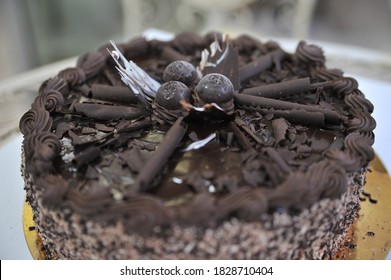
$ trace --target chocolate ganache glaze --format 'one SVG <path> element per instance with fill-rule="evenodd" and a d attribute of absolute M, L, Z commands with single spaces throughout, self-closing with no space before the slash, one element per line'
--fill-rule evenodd
<path fill-rule="evenodd" d="M 257 221 L 262 214 L 279 210 L 294 214 L 325 198 L 338 198 L 346 191 L 348 174 L 365 168 L 375 155 L 371 147 L 374 140 L 373 130 L 376 124 L 371 115 L 373 107 L 358 88 L 358 82 L 336 69 L 326 69 L 324 52 L 318 47 L 300 41 L 294 54 L 287 53 L 274 42 L 262 43 L 246 35 L 230 40 L 227 36 L 219 34 L 198 35 L 184 32 L 168 42 L 138 38 L 117 46 L 108 44 L 80 57 L 76 67 L 66 69 L 42 84 L 37 98 L 30 109 L 20 120 L 20 130 L 24 136 L 24 162 L 27 172 L 42 195 L 42 204 L 51 209 L 70 210 L 83 218 L 109 224 L 121 219 L 129 232 L 150 232 L 154 226 L 183 225 L 199 225 L 210 226 L 233 216 L 248 221 Z"/>

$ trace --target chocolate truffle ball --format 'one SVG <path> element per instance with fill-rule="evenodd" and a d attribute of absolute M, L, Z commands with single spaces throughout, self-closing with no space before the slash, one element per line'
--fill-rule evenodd
<path fill-rule="evenodd" d="M 166 109 L 171 110 L 176 110 L 182 108 L 182 106 L 180 103 L 181 100 L 189 100 L 191 95 L 188 87 L 184 83 L 177 81 L 170 81 L 161 85 L 158 90 L 155 98 L 155 102 Z"/>
<path fill-rule="evenodd" d="M 195 92 L 200 102 L 205 103 L 203 104 L 210 103 L 215 103 L 219 105 L 229 102 L 233 99 L 234 88 L 232 82 L 225 76 L 221 74 L 216 73 L 212 73 L 206 75 L 200 80 L 195 89 Z"/>
<path fill-rule="evenodd" d="M 165 69 L 163 75 L 163 79 L 165 82 L 172 81 L 178 81 L 183 83 L 186 85 L 190 85 L 197 77 L 197 73 L 195 68 L 191 63 L 184 61 L 180 60 L 170 63 Z"/>

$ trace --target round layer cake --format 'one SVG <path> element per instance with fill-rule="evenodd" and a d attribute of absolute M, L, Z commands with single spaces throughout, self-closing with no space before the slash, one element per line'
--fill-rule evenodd
<path fill-rule="evenodd" d="M 358 83 L 338 69 L 328 69 L 325 64 L 325 57 L 320 47 L 300 41 L 294 54 L 286 52 L 275 42 L 262 42 L 244 34 L 233 39 L 218 33 L 210 33 L 203 36 L 183 32 L 170 41 L 147 40 L 141 37 L 119 44 L 112 42 L 80 57 L 75 67 L 65 69 L 42 84 L 38 96 L 28 112 L 21 118 L 20 129 L 24 136 L 22 169 L 28 201 L 33 208 L 35 224 L 43 243 L 43 249 L 48 259 L 331 259 L 345 243 L 345 237 L 358 214 L 360 193 L 364 184 L 368 164 L 374 157 L 373 149 L 375 121 L 371 116 L 373 107 L 358 88 Z"/>

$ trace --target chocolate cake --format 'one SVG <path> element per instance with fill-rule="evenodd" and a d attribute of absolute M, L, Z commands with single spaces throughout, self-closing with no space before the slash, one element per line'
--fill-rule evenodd
<path fill-rule="evenodd" d="M 331 259 L 345 243 L 345 237 L 358 214 L 360 193 L 364 183 L 368 164 L 374 157 L 373 149 L 375 121 L 371 116 L 373 106 L 359 89 L 356 79 L 344 76 L 342 70 L 326 68 L 324 52 L 320 47 L 301 41 L 294 53 L 287 53 L 274 41 L 261 42 L 247 35 L 242 35 L 232 39 L 218 33 L 210 33 L 203 36 L 183 32 L 170 41 L 147 40 L 140 36 L 122 44 L 113 42 L 80 56 L 75 67 L 65 69 L 43 83 L 31 108 L 20 120 L 20 130 L 24 136 L 22 170 L 28 202 L 32 206 L 36 228 L 42 240 L 45 255 L 49 259 Z"/>

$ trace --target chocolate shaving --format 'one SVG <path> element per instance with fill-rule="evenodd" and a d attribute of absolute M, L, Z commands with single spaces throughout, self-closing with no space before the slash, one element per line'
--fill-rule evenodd
<path fill-rule="evenodd" d="M 141 154 L 140 148 L 136 146 L 134 146 L 131 150 L 127 150 L 119 154 L 119 157 L 125 161 L 130 170 L 131 170 L 138 173 L 142 170 L 144 164 L 144 160 Z"/>
<path fill-rule="evenodd" d="M 274 136 L 276 143 L 278 144 L 282 141 L 286 139 L 286 135 L 288 128 L 288 124 L 285 119 L 281 118 L 273 120 L 272 119 L 272 124 Z"/>
<path fill-rule="evenodd" d="M 251 143 L 240 130 L 238 127 L 234 122 L 230 122 L 229 127 L 233 132 L 236 139 L 240 145 L 244 150 L 248 150 L 252 149 L 252 145 Z"/>
<path fill-rule="evenodd" d="M 248 135 L 252 137 L 252 139 L 258 143 L 258 144 L 262 144 L 264 143 L 253 131 L 242 119 L 238 118 L 235 119 L 235 124 L 244 130 Z"/>

